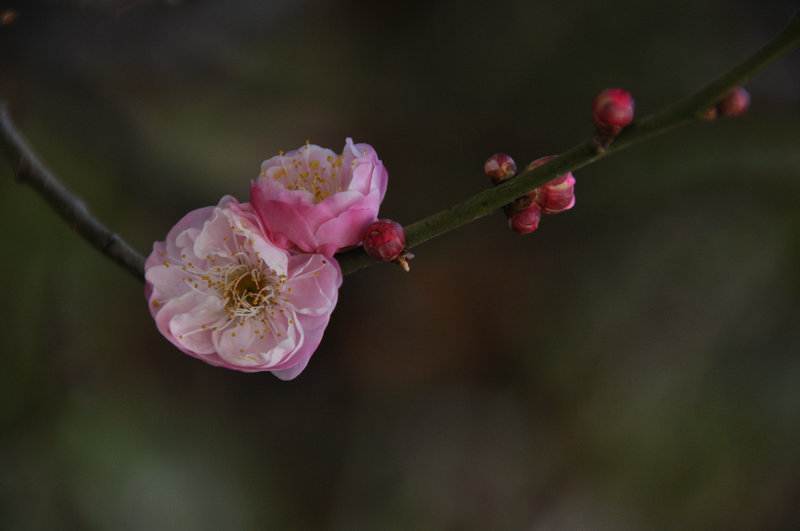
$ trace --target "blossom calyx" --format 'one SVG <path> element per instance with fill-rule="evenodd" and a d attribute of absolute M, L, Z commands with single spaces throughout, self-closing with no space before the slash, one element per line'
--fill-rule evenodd
<path fill-rule="evenodd" d="M 515 176 L 517 171 L 517 165 L 510 155 L 503 153 L 496 153 L 487 160 L 484 165 L 484 171 L 495 186 Z"/>
<path fill-rule="evenodd" d="M 621 130 L 632 122 L 634 115 L 634 102 L 631 94 L 623 89 L 615 88 L 610 88 L 602 91 L 595 96 L 592 101 L 593 116 L 593 120 L 599 135 L 603 136 L 612 137 L 618 135 Z"/>
<path fill-rule="evenodd" d="M 405 244 L 405 236 L 403 227 L 398 223 L 389 219 L 382 219 L 370 224 L 364 234 L 363 241 L 363 246 L 365 251 L 369 257 L 375 260 L 386 261 L 397 261 L 406 271 L 410 270 L 407 261 L 414 256 L 407 252 Z"/>
<path fill-rule="evenodd" d="M 366 144 L 354 144 L 351 138 L 347 138 L 343 152 L 339 154 L 316 145 L 307 144 L 297 150 L 275 156 L 263 162 L 260 175 L 251 185 L 251 202 L 273 242 L 281 247 L 331 256 L 337 251 L 358 245 L 367 226 L 375 220 L 386 190 L 388 174 L 373 148 Z"/>

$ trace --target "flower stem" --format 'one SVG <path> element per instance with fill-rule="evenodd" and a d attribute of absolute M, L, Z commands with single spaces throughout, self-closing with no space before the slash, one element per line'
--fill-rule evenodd
<path fill-rule="evenodd" d="M 464 201 L 405 227 L 406 241 L 409 248 L 489 214 L 504 205 L 560 175 L 580 168 L 611 154 L 682 124 L 698 119 L 701 112 L 714 105 L 736 86 L 742 84 L 795 47 L 800 41 L 800 14 L 796 13 L 786 28 L 757 52 L 692 95 L 660 111 L 634 122 L 621 133 L 607 149 L 599 150 L 591 137 L 548 162 L 494 188 L 488 189 Z M 28 184 L 81 236 L 141 281 L 144 281 L 144 258 L 115 233 L 111 231 L 90 213 L 84 203 L 65 187 L 39 159 L 18 131 L 9 114 L 5 102 L 0 99 L 0 145 L 4 148 L 15 171 L 17 182 Z M 359 248 L 336 255 L 343 273 L 347 274 L 375 263 Z"/>
<path fill-rule="evenodd" d="M 528 192 L 569 171 L 573 171 L 630 146 L 682 124 L 698 119 L 701 113 L 721 100 L 735 87 L 742 84 L 766 67 L 786 54 L 800 42 L 800 13 L 795 13 L 788 26 L 779 34 L 758 51 L 692 95 L 662 110 L 634 122 L 621 133 L 607 149 L 599 151 L 591 137 L 539 167 L 522 173 L 516 177 L 496 187 L 485 190 L 460 203 L 405 227 L 407 247 L 411 248 L 437 236 L 489 214 Z M 343 273 L 347 274 L 376 262 L 371 259 L 359 248 L 336 255 Z"/>

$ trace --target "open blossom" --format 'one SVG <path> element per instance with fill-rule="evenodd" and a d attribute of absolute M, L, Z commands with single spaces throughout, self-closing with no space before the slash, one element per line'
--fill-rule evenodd
<path fill-rule="evenodd" d="M 206 207 L 190 212 L 171 229 L 164 242 L 156 242 L 145 264 L 146 292 L 151 312 L 161 333 L 181 350 L 212 365 L 248 372 L 271 371 L 279 378 L 286 380 L 296 377 L 304 368 L 319 343 L 336 303 L 342 277 L 337 262 L 320 254 L 302 254 L 277 247 L 267 237 L 260 221 L 250 205 L 240 203 L 227 195 L 214 207 Z"/>
<path fill-rule="evenodd" d="M 313 144 L 307 144 L 299 149 L 273 157 L 263 162 L 260 175 L 251 185 L 251 201 L 273 241 L 279 246 L 332 256 L 338 250 L 359 244 L 368 225 L 376 220 L 380 204 L 385 194 L 388 177 L 387 172 L 373 148 L 366 144 L 354 144 L 351 138 L 347 138 L 343 152 L 339 154 Z"/>

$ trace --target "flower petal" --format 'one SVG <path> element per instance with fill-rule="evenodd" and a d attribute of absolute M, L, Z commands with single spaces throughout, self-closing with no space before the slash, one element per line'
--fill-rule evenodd
<path fill-rule="evenodd" d="M 195 356 L 211 354 L 214 350 L 211 338 L 211 332 L 216 323 L 225 315 L 218 298 L 193 292 L 189 292 L 182 297 L 169 300 L 156 315 L 156 324 L 160 331 L 183 351 Z"/>

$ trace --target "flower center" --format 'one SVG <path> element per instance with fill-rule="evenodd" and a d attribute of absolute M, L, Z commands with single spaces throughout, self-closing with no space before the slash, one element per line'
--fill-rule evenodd
<path fill-rule="evenodd" d="M 333 156 L 329 152 L 323 153 L 307 145 L 296 152 L 292 152 L 286 155 L 280 152 L 280 166 L 274 166 L 261 172 L 261 177 L 265 178 L 270 177 L 280 181 L 288 190 L 304 190 L 312 194 L 316 205 L 330 195 L 342 190 L 343 161 L 344 154 Z"/>
<path fill-rule="evenodd" d="M 226 302 L 226 309 L 231 318 L 248 318 L 253 317 L 277 302 L 276 296 L 281 282 L 272 269 L 268 270 L 264 265 L 260 264 L 253 266 L 246 264 L 232 265 L 226 274 L 223 286 L 223 296 Z"/>

